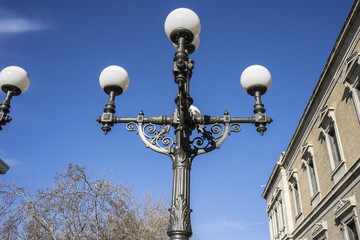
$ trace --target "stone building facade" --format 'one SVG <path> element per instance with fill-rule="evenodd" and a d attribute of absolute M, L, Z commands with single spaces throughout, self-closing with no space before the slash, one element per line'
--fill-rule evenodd
<path fill-rule="evenodd" d="M 266 200 L 271 240 L 321 240 L 325 239 L 342 240 L 357 240 L 360 236 L 360 224 L 359 220 L 360 208 L 360 7 L 359 0 L 356 0 L 349 14 L 299 123 L 286 151 L 281 154 L 273 170 L 262 195 Z"/>

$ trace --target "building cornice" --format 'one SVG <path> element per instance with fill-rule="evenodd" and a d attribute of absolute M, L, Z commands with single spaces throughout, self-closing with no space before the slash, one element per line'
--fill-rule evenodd
<path fill-rule="evenodd" d="M 277 162 L 274 167 L 272 172 L 267 183 L 263 192 L 262 195 L 262 196 L 265 200 L 269 192 L 272 188 L 273 183 L 275 179 L 274 178 L 278 175 L 277 172 L 279 172 L 280 168 L 280 166 L 278 162 Z"/>
<path fill-rule="evenodd" d="M 283 160 L 284 152 L 281 152 L 281 154 L 273 169 L 268 181 L 262 194 L 262 197 L 266 199 L 267 196 L 269 192 L 272 188 L 273 187 L 271 187 L 276 179 L 277 175 L 281 168 Z"/>

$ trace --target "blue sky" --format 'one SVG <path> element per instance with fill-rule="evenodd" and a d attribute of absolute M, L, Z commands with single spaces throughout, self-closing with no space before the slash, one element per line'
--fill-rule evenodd
<path fill-rule="evenodd" d="M 177 89 L 172 73 L 174 49 L 164 33 L 164 22 L 167 15 L 174 9 L 181 7 L 190 8 L 198 14 L 202 25 L 199 49 L 190 57 L 196 62 L 191 84 L 191 95 L 194 99 L 194 103 L 205 115 L 222 116 L 226 108 L 233 117 L 252 117 L 254 100 L 242 90 L 238 80 L 242 72 L 248 65 L 259 64 L 268 68 L 273 78 L 272 86 L 263 98 L 268 115 L 275 120 L 262 138 L 253 125 L 242 124 L 242 132 L 230 135 L 220 149 L 196 158 L 193 163 L 191 179 L 191 201 L 193 230 L 201 240 L 258 240 L 269 239 L 265 200 L 261 199 L 261 194 L 280 152 L 286 149 L 350 9 L 352 5 L 352 0 L 285 1 L 251 0 L 237 1 L 203 1 L 135 0 L 131 1 L 113 0 L 95 1 L 1 0 L 0 5 L 0 69 L 13 65 L 21 66 L 29 72 L 31 83 L 27 93 L 12 99 L 10 116 L 14 119 L 0 133 L 0 157 L 12 167 L 8 173 L 0 177 L 0 181 L 10 181 L 14 178 L 21 184 L 33 184 L 35 188 L 46 186 L 57 172 L 63 171 L 69 163 L 87 164 L 91 172 L 110 174 L 115 183 L 126 182 L 133 187 L 136 195 L 142 197 L 149 188 L 157 196 L 171 197 L 172 171 L 170 158 L 147 149 L 135 133 L 126 131 L 125 125 L 117 125 L 106 137 L 95 120 L 102 112 L 108 98 L 98 85 L 98 77 L 103 68 L 115 64 L 124 67 L 130 75 L 130 85 L 127 91 L 116 99 L 117 116 L 136 116 L 142 108 L 146 116 L 171 115 L 175 107 L 174 100 Z M 0 93 L 1 101 L 5 95 Z"/>

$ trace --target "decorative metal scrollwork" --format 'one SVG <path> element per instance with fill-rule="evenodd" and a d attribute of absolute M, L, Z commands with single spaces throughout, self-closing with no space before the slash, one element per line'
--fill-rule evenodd
<path fill-rule="evenodd" d="M 202 136 L 196 137 L 190 143 L 194 148 L 195 149 L 205 149 L 209 147 L 209 146 L 213 146 L 215 145 L 218 138 L 221 137 L 224 131 L 224 127 L 220 124 L 213 124 L 210 129 L 210 131 L 206 131 L 206 126 L 202 125 L 198 125 L 197 127 L 198 133 L 202 134 Z"/>
<path fill-rule="evenodd" d="M 190 140 L 191 151 L 190 153 L 192 160 L 195 156 L 209 152 L 220 147 L 227 137 L 229 135 L 233 132 L 240 132 L 241 128 L 240 124 L 236 123 L 231 124 L 227 122 L 223 124 L 217 123 L 211 125 L 210 130 L 206 130 L 206 126 L 200 124 L 196 126 L 200 136 L 196 136 L 191 142 Z M 174 140 L 170 137 L 165 135 L 170 132 L 171 125 L 165 125 L 161 126 L 160 130 L 157 130 L 157 125 L 150 123 L 143 125 L 142 122 L 137 123 L 135 122 L 131 122 L 126 125 L 126 129 L 129 131 L 135 131 L 140 137 L 144 143 L 146 147 L 147 147 L 157 152 L 165 154 L 171 157 L 173 153 L 173 148 L 175 144 Z"/>
<path fill-rule="evenodd" d="M 227 123 L 223 124 L 216 123 L 211 126 L 209 132 L 204 125 L 197 125 L 198 133 L 202 135 L 195 137 L 190 143 L 193 151 L 192 156 L 193 159 L 197 155 L 209 152 L 220 147 L 227 137 L 232 132 L 240 132 L 241 128 L 240 124 L 236 123 L 231 124 Z"/>
<path fill-rule="evenodd" d="M 170 127 L 170 125 L 166 125 L 162 126 L 160 131 L 156 131 L 156 126 L 153 124 L 147 124 L 143 127 L 144 135 L 147 139 L 148 138 L 150 143 L 159 147 L 171 148 L 174 143 L 174 141 L 169 137 L 165 137 L 164 135 L 168 133 L 169 133 Z M 147 135 L 149 134 L 153 134 L 153 136 Z M 159 144 L 159 140 L 161 140 L 161 144 Z"/>
<path fill-rule="evenodd" d="M 240 132 L 241 130 L 241 125 L 237 123 L 232 123 L 234 124 L 231 124 L 229 128 L 229 134 L 228 132 L 229 136 L 231 132 Z"/>
<path fill-rule="evenodd" d="M 163 125 L 160 130 L 161 131 L 157 131 L 157 128 L 155 124 L 149 123 L 144 125 L 140 123 L 131 122 L 126 125 L 126 129 L 129 131 L 136 131 L 136 132 L 140 137 L 146 146 L 147 147 L 157 152 L 165 154 L 170 156 L 172 152 L 172 148 L 174 145 L 174 141 L 172 138 L 164 136 L 164 135 L 169 133 L 170 127 L 170 125 Z"/>
<path fill-rule="evenodd" d="M 136 129 L 138 129 L 138 125 L 136 123 L 132 122 L 131 122 L 126 125 L 126 129 L 129 131 L 135 131 L 136 133 L 137 134 L 138 134 L 138 130 Z"/>

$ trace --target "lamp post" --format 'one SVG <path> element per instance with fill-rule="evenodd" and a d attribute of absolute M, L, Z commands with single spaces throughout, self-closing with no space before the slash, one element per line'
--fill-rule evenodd
<path fill-rule="evenodd" d="M 266 124 L 271 123 L 272 119 L 266 116 L 264 106 L 261 101 L 261 95 L 265 93 L 271 84 L 271 75 L 267 69 L 258 65 L 249 66 L 241 75 L 241 85 L 248 94 L 255 97 L 254 116 L 250 117 L 231 117 L 226 109 L 222 117 L 201 115 L 200 111 L 193 105 L 193 100 L 190 96 L 190 81 L 194 64 L 194 61 L 187 57 L 196 49 L 199 42 L 200 20 L 194 12 L 185 8 L 180 8 L 171 12 L 165 20 L 165 31 L 168 37 L 173 43 L 176 50 L 173 69 L 174 79 L 179 88 L 175 99 L 176 107 L 175 112 L 170 116 L 145 117 L 142 109 L 137 117 L 115 117 L 115 97 L 121 94 L 128 88 L 129 80 L 127 72 L 119 66 L 109 66 L 102 71 L 99 78 L 100 86 L 109 96 L 109 100 L 105 106 L 104 113 L 96 120 L 102 124 L 102 129 L 106 135 L 116 123 L 126 123 L 127 131 L 136 131 L 146 146 L 155 151 L 169 156 L 173 164 L 173 181 L 169 228 L 167 233 L 171 240 L 188 240 L 192 234 L 190 218 L 190 173 L 192 161 L 197 156 L 219 148 L 231 132 L 239 132 L 241 128 L 240 123 L 248 123 L 255 124 L 257 131 L 263 135 L 266 130 Z M 175 141 L 168 134 L 171 127 L 174 127 Z M 156 125 L 160 125 L 161 129 L 157 129 Z M 195 136 L 191 138 L 193 131 Z M 210 125 L 209 129 L 205 128 Z"/>
<path fill-rule="evenodd" d="M 5 92 L 6 96 L 4 100 L 0 105 L 0 130 L 2 130 L 1 125 L 5 125 L 13 119 L 7 115 L 10 111 L 10 101 L 13 96 L 17 96 L 23 93 L 28 89 L 30 82 L 29 77 L 27 73 L 23 68 L 16 66 L 10 66 L 3 69 L 0 73 L 0 85 L 1 89 Z"/>

